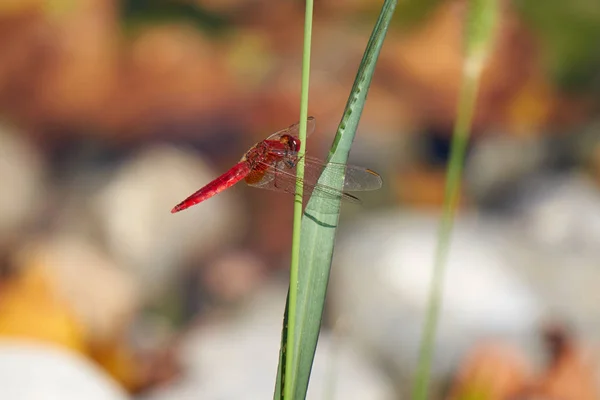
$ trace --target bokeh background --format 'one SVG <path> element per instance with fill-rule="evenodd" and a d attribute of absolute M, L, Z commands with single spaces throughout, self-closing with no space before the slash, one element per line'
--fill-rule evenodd
<path fill-rule="evenodd" d="M 293 197 L 240 185 L 176 216 L 168 212 L 179 201 L 233 165 L 252 144 L 298 120 L 304 3 L 300 1 L 226 0 L 0 0 L 0 389 L 3 399 L 263 399 L 272 397 L 287 284 Z M 435 359 L 433 398 L 463 399 L 476 393 L 486 399 L 598 399 L 600 313 L 600 3 L 596 0 L 503 0 L 495 47 L 483 76 L 451 253 Z M 364 204 L 343 206 L 325 319 L 309 394 L 312 399 L 407 399 L 415 369 L 461 71 L 464 1 L 406 0 L 399 4 L 379 61 L 350 161 L 378 171 L 385 181 L 381 190 L 360 195 Z M 324 0 L 316 2 L 309 111 L 318 122 L 307 149 L 316 157 L 326 156 L 381 2 L 367 0 Z"/>

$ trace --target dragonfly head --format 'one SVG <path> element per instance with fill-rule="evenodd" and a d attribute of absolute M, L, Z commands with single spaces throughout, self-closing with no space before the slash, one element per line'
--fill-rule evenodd
<path fill-rule="evenodd" d="M 298 138 L 291 135 L 286 134 L 281 137 L 280 141 L 287 147 L 288 151 L 295 153 L 297 153 L 300 149 L 301 143 L 299 139 Z"/>

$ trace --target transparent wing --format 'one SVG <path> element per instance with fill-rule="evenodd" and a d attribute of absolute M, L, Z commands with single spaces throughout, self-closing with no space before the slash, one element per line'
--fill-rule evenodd
<path fill-rule="evenodd" d="M 314 194 L 320 197 L 335 199 L 340 199 L 351 202 L 356 202 L 360 203 L 359 199 L 352 195 L 328 186 L 319 184 L 311 181 L 312 179 L 306 176 L 304 180 L 298 180 L 295 174 L 295 169 L 288 168 L 283 160 L 273 164 L 262 163 L 266 170 L 263 176 L 259 181 L 247 184 L 254 187 L 292 194 L 295 194 L 297 182 L 302 182 L 304 187 L 304 197 L 307 198 Z"/>
<path fill-rule="evenodd" d="M 344 186 L 342 191 L 328 186 L 317 183 L 324 169 L 325 165 L 321 160 L 310 157 L 305 157 L 305 171 L 303 180 L 304 190 L 307 195 L 315 194 L 321 197 L 338 198 L 355 202 L 360 200 L 344 191 L 363 191 L 379 189 L 382 185 L 382 178 L 373 171 L 362 167 L 333 163 L 327 163 L 328 169 L 323 173 L 333 179 L 340 179 L 344 175 Z M 296 167 L 298 159 L 289 155 L 272 163 L 262 163 L 262 177 L 248 185 L 266 189 L 290 193 L 295 193 L 297 179 L 296 174 Z"/>
<path fill-rule="evenodd" d="M 287 134 L 298 138 L 299 130 L 299 123 L 295 124 L 289 126 L 289 127 L 274 133 L 267 138 L 267 140 L 277 140 L 283 135 Z M 311 135 L 314 132 L 316 124 L 314 116 L 307 117 L 307 137 Z"/>
<path fill-rule="evenodd" d="M 352 165 L 348 165 L 336 163 L 325 163 L 319 159 L 308 156 L 304 156 L 305 162 L 305 177 L 309 177 L 316 182 L 321 175 L 326 165 L 328 166 L 324 173 L 325 176 L 337 177 L 345 174 L 343 190 L 347 191 L 368 191 L 380 189 L 383 183 L 380 175 L 369 169 L 362 167 Z M 295 175 L 295 167 L 294 172 Z"/>

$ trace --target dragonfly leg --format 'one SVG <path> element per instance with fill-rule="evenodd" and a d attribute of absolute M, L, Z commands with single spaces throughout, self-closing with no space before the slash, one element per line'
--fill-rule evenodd
<path fill-rule="evenodd" d="M 301 157 L 293 157 L 286 153 L 285 157 L 284 158 L 284 162 L 289 168 L 293 168 L 296 167 L 297 164 Z"/>
<path fill-rule="evenodd" d="M 292 169 L 296 167 L 298 159 L 290 156 L 287 154 L 283 157 L 282 162 L 287 168 Z M 278 169 L 276 169 L 274 175 L 274 179 L 273 177 L 274 186 L 278 188 L 281 188 L 281 181 L 283 177 L 283 184 L 285 184 L 285 174 L 284 174 Z M 292 172 L 295 176 L 295 171 L 291 171 Z"/>
<path fill-rule="evenodd" d="M 278 183 L 279 172 L 276 168 L 274 175 L 273 182 L 275 187 L 280 188 L 280 185 Z"/>

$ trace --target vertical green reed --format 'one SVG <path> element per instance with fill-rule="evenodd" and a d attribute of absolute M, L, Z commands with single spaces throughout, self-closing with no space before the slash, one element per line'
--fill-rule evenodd
<path fill-rule="evenodd" d="M 313 8 L 313 0 L 306 0 L 304 32 L 301 97 L 300 103 L 299 136 L 301 143 L 301 148 L 299 152 L 299 161 L 297 167 L 297 182 L 294 208 L 293 229 L 290 272 L 290 278 L 287 307 L 287 337 L 285 347 L 286 353 L 284 379 L 284 399 L 293 399 L 296 381 L 293 368 L 296 356 L 295 341 L 297 293 L 298 293 L 299 277 L 300 244 L 301 232 L 303 188 L 302 180 L 304 176 L 304 158 L 306 143 L 310 66 Z"/>
<path fill-rule="evenodd" d="M 496 0 L 470 0 L 468 6 L 465 30 L 465 56 L 462 73 L 462 82 L 459 95 L 457 114 L 457 118 L 454 128 L 445 188 L 445 196 L 436 249 L 426 317 L 420 349 L 419 362 L 413 390 L 413 400 L 426 400 L 428 396 L 428 389 L 438 320 L 441 307 L 445 268 L 451 243 L 451 236 L 454 218 L 459 199 L 459 194 L 463 167 L 475 106 L 481 73 L 492 44 L 498 11 L 498 4 Z"/>
<path fill-rule="evenodd" d="M 280 356 L 274 395 L 274 399 L 304 399 L 307 393 L 311 370 L 320 330 L 339 216 L 340 199 L 329 199 L 316 196 L 311 197 L 302 214 L 300 197 L 297 193 L 296 200 L 292 261 L 290 276 L 290 287 L 283 324 Z M 377 60 L 397 2 L 396 0 L 385 0 L 381 12 L 371 35 L 361 62 L 334 140 L 327 161 L 338 163 L 346 163 L 362 112 Z M 312 18 L 312 2 L 307 2 L 305 30 L 305 46 L 303 62 L 303 83 L 301 117 L 301 129 L 305 131 L 307 116 L 308 75 Z M 338 189 L 343 187 L 343 179 L 333 174 L 324 174 L 319 178 L 319 183 Z"/>

